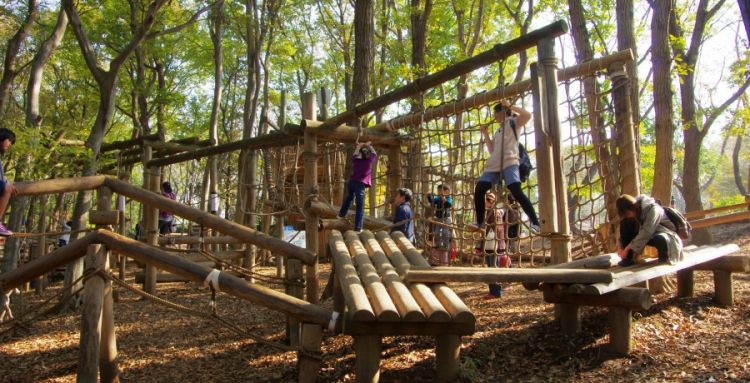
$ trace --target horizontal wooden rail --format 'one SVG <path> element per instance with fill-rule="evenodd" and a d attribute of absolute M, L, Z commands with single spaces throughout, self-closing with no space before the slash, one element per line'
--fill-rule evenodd
<path fill-rule="evenodd" d="M 510 268 L 478 268 L 456 267 L 437 267 L 432 269 L 419 269 L 413 268 L 408 271 L 404 279 L 406 283 L 419 282 L 481 282 L 486 283 L 501 282 L 576 283 L 608 283 L 613 281 L 612 273 L 606 270 L 566 269 L 532 269 Z"/>
<path fill-rule="evenodd" d="M 315 253 L 264 233 L 183 204 L 155 193 L 112 178 L 106 178 L 105 185 L 117 193 L 124 195 L 149 206 L 154 207 L 216 230 L 227 235 L 237 238 L 242 241 L 256 245 L 260 247 L 290 258 L 299 260 L 308 265 L 313 264 L 318 257 Z"/>
<path fill-rule="evenodd" d="M 372 141 L 373 144 L 384 145 L 400 145 L 401 142 L 400 137 L 393 133 L 365 128 L 361 129 L 352 126 L 342 125 L 328 129 L 319 129 L 324 122 L 313 120 L 302 120 L 302 128 L 305 132 L 309 132 L 315 134 L 320 139 L 338 142 L 347 142 L 351 143 Z M 286 124 L 285 131 L 289 128 L 296 128 L 296 125 Z M 289 134 L 297 134 L 301 135 L 302 132 L 294 133 L 297 129 L 292 129 Z"/>
<path fill-rule="evenodd" d="M 712 214 L 740 209 L 746 209 L 750 208 L 750 200 L 742 203 L 732 205 L 719 207 L 698 211 L 685 212 L 684 215 L 686 219 L 691 220 L 702 218 L 707 215 Z"/>
<path fill-rule="evenodd" d="M 373 130 L 386 131 L 394 131 L 409 126 L 415 125 L 438 118 L 456 114 L 475 107 L 497 101 L 504 98 L 508 98 L 531 90 L 531 81 L 527 79 L 483 92 L 457 101 L 426 109 L 423 113 L 414 113 L 398 117 L 369 128 Z M 577 65 L 560 69 L 558 73 L 558 81 L 564 81 L 593 74 L 598 71 L 606 69 L 615 62 L 628 62 L 633 60 L 633 53 L 629 48 L 612 54 Z"/>
<path fill-rule="evenodd" d="M 691 225 L 694 229 L 722 224 L 731 223 L 750 219 L 750 210 L 742 212 L 713 217 L 690 221 Z"/>
<path fill-rule="evenodd" d="M 97 175 L 91 176 L 33 181 L 18 182 L 14 184 L 18 191 L 18 195 L 38 195 L 90 190 L 95 189 L 103 185 L 107 176 Z"/>
<path fill-rule="evenodd" d="M 336 218 L 338 215 L 338 207 L 334 206 L 333 207 L 328 204 L 322 202 L 308 201 L 305 205 L 306 212 L 312 213 L 322 218 Z M 390 221 L 365 215 L 363 223 L 364 228 L 372 231 L 388 228 L 394 223 Z M 351 223 L 351 227 L 353 228 L 354 216 L 354 212 L 350 211 L 347 216 Z"/>
<path fill-rule="evenodd" d="M 64 247 L 60 247 L 47 255 L 36 259 L 13 270 L 0 275 L 0 283 L 3 293 L 10 290 L 86 254 L 86 250 L 90 244 L 100 243 L 113 251 L 141 262 L 176 274 L 198 283 L 202 283 L 213 269 L 187 260 L 163 250 L 106 230 L 98 229 Z M 218 277 L 220 290 L 228 294 L 271 309 L 282 312 L 298 319 L 303 322 L 319 324 L 328 327 L 334 311 L 259 285 L 249 283 L 228 273 L 221 272 Z"/>
<path fill-rule="evenodd" d="M 323 124 L 323 129 L 330 129 L 391 104 L 398 101 L 418 94 L 436 86 L 490 64 L 504 59 L 534 46 L 540 41 L 544 39 L 554 38 L 568 32 L 568 26 L 565 21 L 559 20 L 542 28 L 535 30 L 504 43 L 497 44 L 490 49 L 462 61 L 449 66 L 439 71 L 417 79 L 410 83 L 366 102 L 326 120 Z"/>
<path fill-rule="evenodd" d="M 234 237 L 228 236 L 205 237 L 195 236 L 159 236 L 158 241 L 159 245 L 189 244 L 239 244 L 243 243 L 241 240 Z"/>
<path fill-rule="evenodd" d="M 243 149 L 249 150 L 293 145 L 297 143 L 298 138 L 296 135 L 290 135 L 285 132 L 276 131 L 261 136 L 208 147 L 201 148 L 196 150 L 149 161 L 145 166 L 152 167 L 163 166 L 216 155 Z"/>

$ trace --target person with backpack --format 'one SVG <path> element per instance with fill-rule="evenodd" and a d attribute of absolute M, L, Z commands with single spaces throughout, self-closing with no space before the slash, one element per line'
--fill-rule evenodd
<path fill-rule="evenodd" d="M 618 245 L 617 252 L 621 259 L 619 266 L 629 266 L 635 263 L 647 245 L 655 247 L 658 252 L 659 261 L 674 264 L 683 258 L 683 244 L 678 231 L 678 225 L 671 219 L 663 207 L 653 197 L 642 195 L 635 197 L 624 193 L 616 201 L 617 212 L 620 217 L 620 238 Z"/>
<path fill-rule="evenodd" d="M 491 189 L 493 185 L 504 183 L 515 199 L 520 205 L 530 220 L 529 230 L 536 235 L 540 232 L 539 220 L 531 202 L 522 189 L 522 179 L 520 171 L 520 163 L 521 149 L 518 138 L 519 130 L 531 120 L 531 113 L 522 108 L 512 105 L 507 100 L 503 100 L 494 106 L 494 121 L 500 126 L 491 138 L 488 132 L 488 124 L 480 125 L 480 130 L 487 148 L 491 156 L 485 161 L 483 173 L 475 186 L 474 197 L 476 225 L 473 229 L 478 230 L 483 226 L 485 215 L 485 205 L 484 200 L 486 192 Z"/>

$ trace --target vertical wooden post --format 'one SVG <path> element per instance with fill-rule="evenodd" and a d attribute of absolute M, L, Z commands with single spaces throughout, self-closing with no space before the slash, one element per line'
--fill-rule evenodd
<path fill-rule="evenodd" d="M 300 347 L 305 353 L 314 355 L 321 356 L 322 328 L 320 325 L 310 324 L 303 324 L 302 329 Z M 312 383 L 316 382 L 320 369 L 321 359 L 299 353 L 298 356 L 298 382 L 303 383 L 308 382 Z"/>
<path fill-rule="evenodd" d="M 460 366 L 460 354 L 461 338 L 459 335 L 449 334 L 445 334 L 436 336 L 436 376 L 438 382 L 450 382 L 454 380 L 458 377 Z"/>
<path fill-rule="evenodd" d="M 117 195 L 117 208 L 119 212 L 119 220 L 118 233 L 122 235 L 126 235 L 126 229 L 127 225 L 125 217 L 125 208 L 126 204 L 124 195 Z M 126 257 L 122 255 L 118 255 L 119 264 L 118 267 L 118 275 L 119 279 L 123 280 L 125 279 Z"/>
<path fill-rule="evenodd" d="M 389 203 L 395 192 L 401 185 L 402 180 L 401 157 L 401 151 L 399 146 L 393 146 L 388 148 L 388 169 L 387 171 L 388 183 L 386 199 Z M 388 203 L 386 210 L 386 216 L 392 216 L 395 212 L 390 209 L 392 209 L 392 204 Z"/>
<path fill-rule="evenodd" d="M 46 254 L 47 250 L 46 221 L 46 211 L 47 195 L 42 195 L 39 199 L 39 203 L 41 207 L 39 216 L 38 231 L 40 233 L 38 245 L 35 249 L 36 250 L 33 255 L 33 258 L 39 258 Z M 44 274 L 36 278 L 35 287 L 36 294 L 41 294 L 47 281 L 46 274 Z"/>
<path fill-rule="evenodd" d="M 558 311 L 561 328 L 564 333 L 569 334 L 573 334 L 577 333 L 581 331 L 581 323 L 579 315 L 579 306 L 571 304 L 558 304 L 556 306 Z"/>
<path fill-rule="evenodd" d="M 98 377 L 102 318 L 103 298 L 105 287 L 105 280 L 98 276 L 93 276 L 84 282 L 82 318 L 81 323 L 81 332 L 79 344 L 79 360 L 77 374 L 77 382 L 96 382 Z M 88 247 L 85 259 L 86 269 L 97 269 L 106 270 L 108 265 L 108 258 L 106 250 L 100 244 L 93 244 Z"/>
<path fill-rule="evenodd" d="M 379 381 L 379 368 L 382 344 L 381 343 L 381 336 L 376 334 L 370 335 L 360 335 L 354 336 L 355 364 L 356 382 L 361 383 L 374 383 Z"/>
<path fill-rule="evenodd" d="M 714 270 L 714 281 L 715 295 L 714 297 L 717 304 L 721 306 L 729 306 L 733 305 L 733 299 L 732 272 L 724 270 Z"/>
<path fill-rule="evenodd" d="M 544 114 L 546 110 L 544 89 L 537 62 L 530 65 L 532 92 L 533 116 L 535 136 L 535 145 L 536 167 L 539 197 L 538 206 L 538 211 L 541 227 L 543 232 L 551 232 L 553 233 L 558 231 L 557 220 L 557 207 L 555 203 L 556 197 L 555 198 L 554 170 L 552 160 L 552 151 L 549 134 L 545 124 Z"/>
<path fill-rule="evenodd" d="M 560 126 L 558 115 L 557 86 L 557 60 L 554 49 L 554 39 L 542 39 L 537 46 L 538 58 L 541 66 L 544 91 L 543 103 L 545 107 L 544 112 L 545 125 L 549 134 L 552 151 L 552 163 L 554 168 L 555 202 L 557 209 L 557 231 L 552 238 L 551 258 L 553 264 L 563 263 L 571 261 L 570 248 L 570 229 L 568 219 L 567 184 L 564 170 Z"/>
<path fill-rule="evenodd" d="M 630 80 L 624 69 L 624 63 L 620 62 L 616 62 L 608 67 L 608 73 L 612 81 L 612 91 L 615 113 L 616 134 L 615 138 L 618 146 L 618 159 L 622 193 L 630 194 L 634 196 L 640 194 L 640 178 L 635 139 L 636 133 L 632 118 L 632 107 L 630 95 Z"/>
<path fill-rule="evenodd" d="M 614 352 L 625 355 L 631 352 L 631 339 L 630 334 L 632 321 L 631 310 L 623 307 L 609 307 L 610 337 L 610 344 Z"/>
<path fill-rule="evenodd" d="M 692 297 L 694 294 L 694 271 L 691 269 L 685 269 L 677 272 L 677 297 Z"/>
<path fill-rule="evenodd" d="M 318 187 L 317 135 L 305 131 L 304 136 L 304 151 L 303 155 L 305 168 L 303 181 L 304 187 L 305 199 L 316 198 L 319 192 Z M 306 249 L 317 254 L 319 250 L 318 215 L 307 212 L 305 219 Z M 319 295 L 318 272 L 318 260 L 314 264 L 306 266 L 306 290 L 307 301 L 313 303 L 317 303 Z M 316 106 L 315 93 L 304 93 L 303 114 L 304 118 L 309 119 L 315 119 L 317 115 Z"/>
<path fill-rule="evenodd" d="M 276 237 L 283 240 L 284 236 L 284 226 L 285 220 L 284 215 L 276 215 Z M 284 264 L 285 258 L 277 253 L 274 256 L 275 260 L 276 272 L 276 276 L 280 278 L 283 276 Z"/>
<path fill-rule="evenodd" d="M 104 284 L 101 325 L 100 347 L 99 360 L 99 369 L 101 377 L 101 382 L 119 382 L 119 375 L 117 359 L 117 350 L 114 317 L 113 289 L 111 281 L 105 279 Z M 106 187 L 98 187 L 97 210 L 102 211 L 110 211 L 112 204 L 112 190 Z M 109 266 L 112 261 L 112 252 L 105 251 L 103 255 L 106 259 L 106 263 L 102 268 L 102 272 L 109 273 Z M 120 219 L 124 214 L 120 211 Z M 122 223 L 118 226 L 122 227 Z"/>
<path fill-rule="evenodd" d="M 150 245 L 156 245 L 158 241 L 158 209 L 143 204 L 144 220 L 143 228 L 145 231 L 145 242 Z M 157 276 L 158 270 L 153 266 L 146 264 L 145 270 L 143 290 L 148 293 L 154 294 L 156 290 Z M 155 182 L 158 186 L 159 179 L 158 168 L 152 167 L 144 167 L 144 188 L 148 190 L 154 191 L 153 186 Z M 144 144 L 144 164 L 152 158 L 152 147 Z"/>

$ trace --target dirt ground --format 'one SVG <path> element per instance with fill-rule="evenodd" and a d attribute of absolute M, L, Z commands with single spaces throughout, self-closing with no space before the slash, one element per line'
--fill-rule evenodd
<path fill-rule="evenodd" d="M 616 357 L 607 351 L 606 310 L 586 308 L 582 310 L 583 332 L 575 336 L 563 336 L 553 319 L 551 305 L 544 303 L 539 292 L 526 290 L 520 285 L 507 286 L 503 299 L 488 301 L 483 299 L 487 287 L 477 284 L 452 284 L 477 317 L 476 334 L 463 338 L 461 382 L 540 381 L 610 382 L 675 381 L 750 381 L 750 274 L 734 275 L 735 306 L 721 308 L 712 302 L 713 280 L 710 272 L 696 272 L 695 297 L 679 299 L 667 294 L 657 296 L 657 303 L 649 311 L 634 313 L 633 353 L 626 357 Z M 204 318 L 190 316 L 141 299 L 133 293 L 117 288 L 121 298 L 115 307 L 116 327 L 122 382 L 284 382 L 296 380 L 296 354 L 258 343 Z M 81 314 L 71 313 L 40 317 L 24 327 L 9 328 L 0 324 L 0 382 L 75 382 Z M 389 337 L 384 339 L 381 375 L 382 382 L 434 382 L 434 339 L 427 337 Z M 219 314 L 252 333 L 276 342 L 283 341 L 284 316 L 220 294 L 217 303 Z M 351 337 L 341 335 L 324 337 L 320 382 L 354 382 L 354 356 Z M 208 313 L 210 294 L 204 287 L 186 283 L 159 284 L 159 295 L 172 301 Z M 743 254 L 750 254 L 750 223 L 721 226 L 715 233 L 718 242 L 739 244 Z M 29 292 L 23 295 L 17 314 L 55 294 L 59 287 L 47 290 L 41 297 Z M 324 282 L 329 265 L 322 265 Z M 268 268 L 263 271 L 272 276 L 275 270 Z"/>

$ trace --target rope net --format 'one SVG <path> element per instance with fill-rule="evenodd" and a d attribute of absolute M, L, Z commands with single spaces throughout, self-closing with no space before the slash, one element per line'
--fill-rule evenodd
<path fill-rule="evenodd" d="M 411 205 L 416 219 L 417 246 L 423 248 L 434 264 L 483 262 L 485 254 L 508 254 L 516 266 L 527 267 L 539 266 L 549 261 L 552 240 L 549 236 L 532 233 L 528 216 L 512 198 L 507 188 L 494 185 L 490 191 L 497 197 L 492 209 L 488 205 L 484 214 L 496 214 L 502 234 L 495 234 L 496 240 L 486 239 L 487 231 L 468 230 L 468 224 L 476 222 L 474 207 L 474 189 L 489 155 L 480 132 L 480 125 L 487 123 L 490 136 L 500 127 L 493 119 L 493 106 L 499 101 L 494 101 L 428 120 L 409 128 L 409 139 L 400 146 L 401 186 L 411 189 L 414 195 Z M 583 84 L 587 81 L 599 82 L 599 87 L 607 87 L 612 84 L 599 74 L 565 81 L 559 84 L 559 109 L 564 176 L 567 183 L 568 221 L 571 232 L 570 245 L 573 259 L 590 256 L 613 250 L 612 245 L 604 242 L 611 239 L 607 201 L 613 201 L 620 192 L 617 174 L 615 131 L 613 105 L 610 87 L 586 98 Z M 387 189 L 388 157 L 381 154 L 372 192 L 376 195 L 371 200 L 383 202 L 392 198 L 394 192 Z M 519 130 L 518 141 L 528 149 L 532 163 L 536 164 L 534 119 Z M 440 185 L 448 185 L 453 202 L 447 221 L 433 202 Z M 534 170 L 521 187 L 539 215 L 538 173 Z M 518 94 L 503 95 L 515 100 L 514 104 L 529 111 L 533 109 L 530 89 Z M 374 207 L 384 217 L 387 213 L 382 204 Z M 448 102 L 436 108 L 454 103 Z"/>

